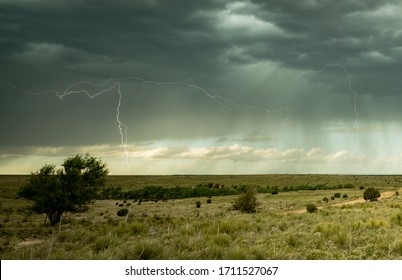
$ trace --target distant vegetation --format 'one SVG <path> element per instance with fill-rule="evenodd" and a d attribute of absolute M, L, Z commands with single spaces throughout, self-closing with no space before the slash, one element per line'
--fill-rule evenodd
<path fill-rule="evenodd" d="M 113 186 L 103 189 L 99 195 L 99 199 L 148 199 L 152 200 L 157 199 L 161 200 L 189 198 L 194 197 L 204 197 L 221 196 L 242 194 L 250 188 L 255 188 L 257 193 L 271 193 L 272 195 L 276 195 L 281 192 L 287 192 L 309 190 L 309 191 L 320 190 L 351 189 L 355 188 L 353 184 L 339 184 L 334 186 L 322 185 L 322 184 L 313 186 L 309 185 L 287 186 L 280 188 L 277 186 L 267 186 L 265 187 L 249 185 L 236 185 L 228 187 L 219 184 L 210 183 L 206 184 L 200 184 L 194 187 L 182 187 L 178 186 L 174 187 L 150 186 L 123 191 L 122 187 L 117 187 Z M 340 197 L 340 193 L 335 193 L 336 197 Z"/>

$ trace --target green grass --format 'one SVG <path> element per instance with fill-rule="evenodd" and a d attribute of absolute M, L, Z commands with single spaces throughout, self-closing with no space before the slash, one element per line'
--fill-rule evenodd
<path fill-rule="evenodd" d="M 396 196 L 373 203 L 366 202 L 352 205 L 332 206 L 336 203 L 362 197 L 363 190 L 358 188 L 322 191 L 279 192 L 279 195 L 257 194 L 259 205 L 256 213 L 246 214 L 230 209 L 237 196 L 213 197 L 213 203 L 206 204 L 207 197 L 202 197 L 154 202 L 150 200 L 139 205 L 130 200 L 128 217 L 117 217 L 117 213 L 121 200 L 101 200 L 91 204 L 89 212 L 76 214 L 66 213 L 62 219 L 62 223 L 53 229 L 45 223 L 45 215 L 31 215 L 24 209 L 29 203 L 15 197 L 16 190 L 23 181 L 21 177 L 0 176 L 1 184 L 7 190 L 1 198 L 0 219 L 0 259 L 183 259 L 402 259 L 402 196 Z M 349 176 L 357 187 L 371 178 L 370 185 L 378 188 L 382 191 L 391 190 L 395 191 L 396 187 L 383 186 L 384 180 L 389 180 L 393 184 L 400 184 L 400 176 L 377 176 L 355 177 Z M 345 184 L 344 178 L 339 176 L 299 175 L 278 176 L 278 178 L 287 179 L 295 184 L 304 183 L 291 180 L 306 179 L 329 181 L 341 177 L 340 183 Z M 316 214 L 294 213 L 292 211 L 305 208 L 307 203 L 313 203 L 320 207 Z M 210 180 L 216 183 L 220 180 L 234 180 L 237 176 L 213 177 L 201 176 L 197 181 Z M 330 197 L 336 192 L 347 193 L 348 199 L 338 198 L 327 203 L 322 201 L 322 197 Z M 238 180 L 262 180 L 264 176 L 253 177 L 241 176 Z M 173 176 L 170 180 L 174 183 L 179 180 L 191 179 L 184 176 Z M 202 207 L 197 209 L 194 204 L 198 200 L 202 201 Z M 123 184 L 128 184 L 130 177 L 121 177 Z M 162 176 L 160 182 L 167 182 L 169 178 Z M 273 175 L 264 178 L 276 180 L 277 176 Z M 119 183 L 117 176 L 113 182 Z M 145 175 L 140 180 L 146 180 Z"/>

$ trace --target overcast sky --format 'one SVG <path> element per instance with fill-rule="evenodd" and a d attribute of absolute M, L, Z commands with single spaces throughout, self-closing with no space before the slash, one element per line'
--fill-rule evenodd
<path fill-rule="evenodd" d="M 402 90 L 402 2 L 394 0 L 331 0 L 198 1 L 176 0 L 108 1 L 96 0 L 0 0 L 0 173 L 31 173 L 46 163 L 60 164 L 67 156 L 88 152 L 107 162 L 112 174 L 195 174 L 312 173 L 399 174 L 402 170 Z"/>

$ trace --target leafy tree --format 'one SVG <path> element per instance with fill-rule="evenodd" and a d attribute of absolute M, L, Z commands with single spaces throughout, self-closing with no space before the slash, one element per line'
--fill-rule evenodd
<path fill-rule="evenodd" d="M 98 190 L 106 184 L 106 176 L 109 171 L 104 163 L 98 159 L 87 154 L 85 155 L 77 154 L 77 155 L 66 159 L 62 165 L 63 168 L 57 170 L 55 165 L 49 164 L 45 165 L 39 171 L 32 173 L 27 184 L 20 188 L 18 195 L 29 200 L 33 201 L 32 211 L 36 213 L 45 213 L 49 219 L 51 227 L 60 222 L 62 214 L 66 212 L 77 212 L 85 210 L 85 206 L 90 202 L 96 198 Z"/>
<path fill-rule="evenodd" d="M 379 193 L 378 189 L 372 188 L 368 188 L 364 191 L 363 196 L 363 197 L 367 202 L 367 200 L 371 201 L 375 201 L 380 197 L 380 193 Z"/>

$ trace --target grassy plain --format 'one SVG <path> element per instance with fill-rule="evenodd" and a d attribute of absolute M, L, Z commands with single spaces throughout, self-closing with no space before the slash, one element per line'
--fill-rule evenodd
<path fill-rule="evenodd" d="M 27 181 L 27 176 L 0 176 L 0 233 L 1 259 L 402 259 L 402 199 L 396 192 L 401 193 L 402 176 L 305 175 L 270 175 L 210 176 L 181 175 L 175 176 L 109 176 L 107 185 L 121 187 L 125 190 L 147 186 L 182 187 L 193 187 L 200 184 L 218 183 L 227 187 L 237 185 L 264 186 L 279 186 L 279 194 L 261 193 L 257 196 L 259 205 L 257 213 L 245 214 L 230 209 L 237 196 L 222 196 L 212 197 L 212 203 L 207 203 L 207 197 L 199 197 L 161 201 L 138 202 L 133 200 L 98 200 L 91 205 L 89 212 L 63 215 L 62 223 L 54 228 L 45 223 L 45 215 L 32 215 L 24 209 L 30 203 L 17 197 L 17 189 Z M 391 197 L 372 203 L 367 202 L 345 205 L 341 204 L 362 197 L 362 187 L 376 187 L 382 192 L 393 192 Z M 335 186 L 353 183 L 354 188 L 327 190 L 281 192 L 281 188 L 288 186 L 313 185 L 326 185 Z M 313 203 L 320 207 L 317 213 L 297 212 L 308 203 Z M 325 197 L 330 198 L 336 192 L 347 194 L 348 198 L 338 198 L 327 203 L 321 200 Z M 130 209 L 128 217 L 117 217 L 116 212 L 123 207 Z M 194 205 L 198 199 L 202 203 L 199 209 Z"/>

